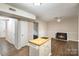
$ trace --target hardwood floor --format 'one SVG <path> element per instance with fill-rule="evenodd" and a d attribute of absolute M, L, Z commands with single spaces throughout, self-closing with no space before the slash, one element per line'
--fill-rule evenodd
<path fill-rule="evenodd" d="M 0 53 L 2 56 L 13 55 L 17 53 L 17 50 L 14 46 L 4 39 L 0 39 Z"/>
<path fill-rule="evenodd" d="M 51 42 L 51 47 L 52 49 L 51 50 L 52 56 L 77 56 L 78 54 L 78 42 L 68 41 L 70 42 L 56 40 L 54 39 L 52 39 Z M 15 46 L 9 43 L 9 42 L 4 39 L 0 39 L 0 54 L 3 56 L 29 56 L 29 47 L 27 46 L 24 47 L 19 50 L 18 50 L 14 47 Z"/>
<path fill-rule="evenodd" d="M 13 46 L 15 45 L 13 45 L 4 39 L 0 39 L 0 54 L 3 56 L 28 56 L 29 55 L 28 52 L 29 54 L 28 50 L 29 52 L 29 47 L 27 46 L 24 47 L 19 50 L 18 50 Z"/>
<path fill-rule="evenodd" d="M 51 44 L 52 42 L 51 46 L 52 50 L 51 49 L 52 55 L 53 56 L 77 56 L 78 54 L 78 42 L 70 41 L 63 41 L 52 39 Z"/>
<path fill-rule="evenodd" d="M 17 56 L 29 56 L 29 48 L 30 47 L 26 46 L 24 47 L 17 51 L 19 52 L 15 55 Z"/>

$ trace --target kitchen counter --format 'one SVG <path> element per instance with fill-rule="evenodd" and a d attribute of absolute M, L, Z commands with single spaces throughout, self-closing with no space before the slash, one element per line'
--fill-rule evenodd
<path fill-rule="evenodd" d="M 48 41 L 48 39 L 36 38 L 38 39 L 30 40 L 29 42 L 36 45 L 40 46 L 46 42 Z"/>
<path fill-rule="evenodd" d="M 39 38 L 31 40 L 29 42 L 29 56 L 47 56 L 51 55 L 51 39 Z"/>

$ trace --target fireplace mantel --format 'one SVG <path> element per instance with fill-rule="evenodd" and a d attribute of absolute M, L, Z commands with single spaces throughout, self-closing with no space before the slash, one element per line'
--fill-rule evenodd
<path fill-rule="evenodd" d="M 70 41 L 68 40 L 64 40 L 55 38 L 51 38 L 53 39 L 61 41 Z"/>
<path fill-rule="evenodd" d="M 55 38 L 50 38 L 52 39 L 60 41 L 62 41 L 69 42 L 67 41 L 79 42 L 79 41 L 68 40 L 64 40 Z"/>

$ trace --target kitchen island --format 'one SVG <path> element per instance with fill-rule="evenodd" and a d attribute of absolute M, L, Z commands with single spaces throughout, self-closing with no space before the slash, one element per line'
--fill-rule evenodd
<path fill-rule="evenodd" d="M 30 40 L 29 43 L 29 47 L 30 45 L 29 51 L 29 55 L 32 56 L 50 56 L 51 54 L 51 39 L 49 39 L 37 38 L 38 39 Z"/>

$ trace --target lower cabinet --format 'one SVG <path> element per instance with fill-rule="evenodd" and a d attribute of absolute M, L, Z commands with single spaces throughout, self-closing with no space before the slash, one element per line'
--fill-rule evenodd
<path fill-rule="evenodd" d="M 32 56 L 47 56 L 51 55 L 51 40 L 48 40 L 47 42 L 40 46 L 35 45 L 31 43 L 28 45 L 30 46 L 29 51 L 29 55 Z"/>
<path fill-rule="evenodd" d="M 41 46 L 40 45 L 39 51 L 39 55 L 42 56 L 47 56 L 51 54 L 51 40 L 48 41 L 44 44 Z"/>

